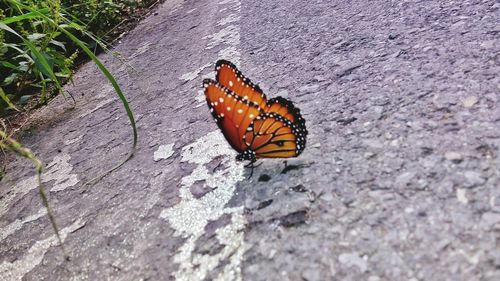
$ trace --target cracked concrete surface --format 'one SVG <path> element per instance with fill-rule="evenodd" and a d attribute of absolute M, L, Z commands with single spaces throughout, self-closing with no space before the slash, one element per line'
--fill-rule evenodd
<path fill-rule="evenodd" d="M 139 130 L 139 150 L 132 160 L 91 188 L 81 185 L 115 164 L 128 152 L 132 138 L 125 113 L 108 83 L 92 64 L 84 65 L 75 76 L 75 84 L 65 86 L 78 100 L 75 107 L 59 98 L 35 114 L 33 126 L 19 139 L 47 163 L 44 179 L 71 260 L 65 263 L 55 243 L 53 233 L 40 200 L 30 164 L 21 159 L 8 158 L 8 178 L 0 183 L 0 280 L 413 280 L 500 280 L 500 192 L 499 186 L 500 108 L 500 42 L 499 1 L 253 1 L 227 0 L 218 1 L 166 1 L 114 48 L 135 68 L 131 69 L 106 54 L 101 57 L 118 79 L 136 116 Z M 213 65 L 218 58 L 230 59 L 271 97 L 280 95 L 292 100 L 302 111 L 309 131 L 308 146 L 299 158 L 264 160 L 251 178 L 225 142 L 209 114 L 200 91 L 203 77 L 213 77 Z"/>

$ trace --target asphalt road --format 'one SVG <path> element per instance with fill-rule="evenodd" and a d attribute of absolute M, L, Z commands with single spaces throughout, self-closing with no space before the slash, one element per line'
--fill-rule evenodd
<path fill-rule="evenodd" d="M 122 85 L 137 119 L 139 130 L 139 150 L 133 159 L 94 186 L 82 187 L 84 183 L 118 162 L 130 149 L 132 138 L 125 113 L 112 89 L 94 65 L 86 64 L 75 74 L 75 84 L 65 88 L 77 98 L 76 106 L 59 98 L 33 116 L 32 126 L 20 137 L 22 142 L 33 149 L 47 165 L 44 180 L 71 261 L 64 262 L 37 192 L 31 164 L 11 157 L 7 169 L 9 177 L 0 183 L 0 280 L 406 280 L 500 280 L 500 105 L 500 3 L 496 1 L 270 1 L 223 0 L 219 2 L 167 0 L 114 48 L 129 65 L 107 55 L 101 56 Z M 309 133 L 305 152 L 294 160 L 263 160 L 251 179 L 213 122 L 203 98 L 201 82 L 204 77 L 214 77 L 213 66 L 218 58 L 230 59 L 271 97 L 281 95 L 293 101 L 302 111 Z"/>

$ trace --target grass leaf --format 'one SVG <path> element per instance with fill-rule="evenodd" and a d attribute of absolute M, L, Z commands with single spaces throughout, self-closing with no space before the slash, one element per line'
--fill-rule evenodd
<path fill-rule="evenodd" d="M 39 16 L 38 14 L 33 12 L 28 12 L 30 13 L 23 14 L 18 16 L 8 17 L 0 21 L 0 23 L 7 24 L 5 25 L 12 23 L 29 19 L 32 19 L 39 18 Z M 49 14 L 49 8 L 43 8 L 37 11 L 39 13 L 45 14 Z"/>
<path fill-rule="evenodd" d="M 6 102 L 9 107 L 19 112 L 21 111 L 13 105 L 15 104 L 13 104 L 5 93 L 3 89 L 0 86 L 0 98 Z"/>
<path fill-rule="evenodd" d="M 64 256 L 67 260 L 68 257 L 64 249 L 63 243 L 59 233 L 59 231 L 50 207 L 47 197 L 46 192 L 41 180 L 41 176 L 43 169 L 42 163 L 29 149 L 25 148 L 20 144 L 16 141 L 8 136 L 4 131 L 0 130 L 0 148 L 10 150 L 19 155 L 29 160 L 33 163 L 35 167 L 39 193 L 42 198 L 43 204 L 47 211 L 48 216 L 62 250 Z"/>
<path fill-rule="evenodd" d="M 86 44 L 75 36 L 64 27 L 56 23 L 50 18 L 44 14 L 16 0 L 6 0 L 12 3 L 35 14 L 39 15 L 42 19 L 56 27 L 69 38 L 87 54 L 110 82 L 118 95 L 125 109 L 131 125 L 133 133 L 133 143 L 130 151 L 123 161 L 102 174 L 86 183 L 87 184 L 95 183 L 120 167 L 133 157 L 137 147 L 137 141 L 138 137 L 136 123 L 128 102 L 117 82 L 113 76 L 97 57 L 86 45 Z M 44 67 L 48 68 L 48 64 L 44 57 L 43 58 L 42 62 Z M 52 71 L 51 76 L 53 80 L 57 81 L 54 75 Z M 36 56 L 41 55 L 38 51 Z M 0 29 L 2 24 L 0 22 Z"/>
<path fill-rule="evenodd" d="M 28 40 L 27 40 L 22 36 L 5 24 L 4 23 L 0 23 L 0 28 L 5 30 L 19 37 L 26 45 L 29 48 L 36 60 L 41 69 L 40 70 L 47 74 L 53 81 L 56 85 L 59 90 L 59 92 L 63 94 L 63 91 L 61 86 L 51 67 L 50 67 L 48 62 L 46 58 L 40 52 L 33 43 Z"/>
<path fill-rule="evenodd" d="M 66 48 L 63 42 L 62 42 L 55 40 L 51 40 L 50 43 L 57 46 L 61 48 L 66 52 Z"/>
<path fill-rule="evenodd" d="M 29 35 L 28 34 L 27 39 L 31 41 L 35 41 L 46 36 L 48 34 L 38 33 L 34 33 Z"/>

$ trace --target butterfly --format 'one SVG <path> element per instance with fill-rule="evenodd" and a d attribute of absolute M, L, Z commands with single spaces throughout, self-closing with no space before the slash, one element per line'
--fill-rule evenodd
<path fill-rule="evenodd" d="M 238 151 L 237 160 L 250 160 L 252 165 L 258 158 L 284 158 L 295 157 L 301 154 L 305 147 L 306 143 L 307 130 L 299 109 L 294 106 L 292 102 L 282 97 L 268 99 L 259 86 L 253 83 L 240 72 L 234 64 L 226 60 L 218 60 L 215 67 L 216 80 L 208 79 L 203 80 L 204 92 L 209 109 L 218 126 L 233 149 Z"/>

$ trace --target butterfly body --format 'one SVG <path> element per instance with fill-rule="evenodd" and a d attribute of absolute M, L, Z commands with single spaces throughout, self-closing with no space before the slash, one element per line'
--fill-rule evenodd
<path fill-rule="evenodd" d="M 240 72 L 232 62 L 220 59 L 216 64 L 216 80 L 207 79 L 203 81 L 207 103 L 213 116 L 228 142 L 238 153 L 236 160 L 249 160 L 253 163 L 258 158 L 283 158 L 296 157 L 304 150 L 306 143 L 307 130 L 299 109 L 294 106 L 292 102 L 282 97 L 278 97 L 268 100 L 259 86 L 253 83 Z"/>

